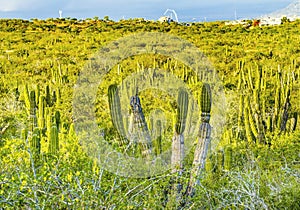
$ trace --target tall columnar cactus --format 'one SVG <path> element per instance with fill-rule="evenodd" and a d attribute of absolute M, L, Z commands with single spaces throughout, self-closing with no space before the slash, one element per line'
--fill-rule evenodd
<path fill-rule="evenodd" d="M 50 131 L 49 142 L 48 152 L 51 154 L 57 154 L 59 151 L 59 139 L 58 130 L 57 126 L 55 122 L 55 119 L 52 119 L 52 123 Z"/>
<path fill-rule="evenodd" d="M 156 139 L 155 140 L 155 144 L 154 149 L 155 147 L 155 153 L 158 155 L 162 153 L 162 129 L 163 131 L 161 120 L 157 120 L 155 124 L 154 131 L 155 129 L 155 135 L 154 135 Z"/>
<path fill-rule="evenodd" d="M 291 131 L 290 125 L 286 126 L 288 122 L 292 121 L 296 122 L 295 117 L 290 115 L 291 109 L 290 98 L 291 100 L 291 93 L 293 86 L 293 80 L 290 72 L 286 71 L 282 71 L 279 67 L 273 77 L 273 73 L 269 74 L 265 70 L 258 66 L 257 66 L 255 72 L 252 68 L 248 68 L 246 73 L 244 68 L 239 67 L 239 80 L 238 84 L 241 95 L 240 96 L 240 109 L 238 117 L 238 128 L 236 136 L 242 138 L 241 132 L 241 128 L 245 127 L 245 136 L 249 142 L 253 142 L 266 143 L 265 137 L 266 133 L 270 132 L 278 134 Z M 269 96 L 267 90 L 267 85 L 273 85 L 276 90 L 269 95 L 275 100 L 266 100 Z M 254 71 L 256 75 L 252 75 Z"/>
<path fill-rule="evenodd" d="M 39 155 L 40 154 L 41 146 L 41 138 L 40 129 L 36 127 L 33 132 L 33 133 L 30 143 L 31 152 L 35 155 Z"/>
<path fill-rule="evenodd" d="M 188 185 L 187 191 L 187 195 L 190 196 L 193 194 L 195 185 L 199 184 L 200 180 L 200 176 L 205 166 L 205 162 L 210 143 L 211 129 L 211 127 L 209 123 L 210 119 L 210 115 L 212 102 L 212 96 L 210 86 L 209 84 L 204 83 L 202 87 L 202 92 L 200 97 L 201 107 L 201 120 L 202 122 L 199 129 L 198 140 L 194 154 L 193 167 L 191 171 L 190 179 Z"/>
<path fill-rule="evenodd" d="M 30 109 L 29 113 L 30 111 L 29 120 L 29 128 L 30 134 L 32 134 L 35 127 L 37 127 L 37 123 L 36 108 L 35 91 L 31 91 L 30 94 L 30 104 L 29 111 Z"/>
<path fill-rule="evenodd" d="M 38 111 L 38 127 L 42 129 L 46 128 L 45 127 L 45 98 L 44 96 L 40 96 L 39 98 Z"/>
<path fill-rule="evenodd" d="M 27 128 L 23 128 L 21 131 L 21 139 L 25 141 L 23 142 L 26 142 L 28 137 L 28 132 Z"/>
<path fill-rule="evenodd" d="M 173 169 L 172 170 L 173 173 L 177 172 L 179 177 L 182 175 L 184 167 L 183 168 L 184 152 L 184 138 L 183 133 L 185 129 L 188 110 L 189 100 L 188 93 L 185 89 L 181 88 L 180 88 L 178 93 L 178 97 L 177 102 L 178 103 L 177 110 L 177 121 L 175 125 L 175 131 L 174 135 L 172 139 L 172 149 L 171 164 Z M 178 180 L 177 187 L 177 193 L 181 192 L 183 184 L 179 181 Z M 178 194 L 177 198 L 179 198 L 179 194 Z"/>
<path fill-rule="evenodd" d="M 226 147 L 224 153 L 224 169 L 225 171 L 229 171 L 231 169 L 232 165 L 232 148 L 230 145 Z"/>
<path fill-rule="evenodd" d="M 124 127 L 121 110 L 120 97 L 119 99 L 118 89 L 117 85 L 110 85 L 108 89 L 108 97 L 110 112 L 111 118 L 114 126 L 117 130 L 118 133 L 124 144 L 128 143 L 126 137 L 126 133 Z"/>
<path fill-rule="evenodd" d="M 189 100 L 187 91 L 184 88 L 179 89 L 177 104 L 178 102 L 177 111 L 177 120 L 175 126 L 175 132 L 172 141 L 172 152 L 171 163 L 174 168 L 173 171 L 178 171 L 178 167 L 180 173 L 183 169 L 184 148 L 184 138 L 183 133 L 185 129 L 186 123 L 186 119 L 187 117 Z"/>
<path fill-rule="evenodd" d="M 138 142 L 141 146 L 142 155 L 149 158 L 152 153 L 152 143 L 148 128 L 142 108 L 142 107 L 139 96 L 138 95 L 138 91 L 136 91 L 136 95 L 131 97 L 130 101 L 131 111 L 131 118 L 129 128 L 129 136 L 133 141 L 134 142 Z"/>
<path fill-rule="evenodd" d="M 222 150 L 218 150 L 217 154 L 217 158 L 216 162 L 217 162 L 216 168 L 218 173 L 221 173 L 223 171 L 224 161 L 224 151 Z"/>
<path fill-rule="evenodd" d="M 50 88 L 48 84 L 46 87 L 45 94 L 45 98 L 47 107 L 51 107 L 52 105 L 51 99 Z"/>
<path fill-rule="evenodd" d="M 60 116 L 60 112 L 59 111 L 55 111 L 54 117 L 55 119 L 55 123 L 57 127 L 58 131 L 60 131 L 61 121 Z"/>
<path fill-rule="evenodd" d="M 188 111 L 188 107 L 189 103 L 188 94 L 186 90 L 180 87 L 178 97 L 177 103 L 178 101 L 177 115 L 177 119 L 176 126 L 175 130 L 177 134 L 181 134 L 184 132 L 186 125 L 186 120 Z"/>
<path fill-rule="evenodd" d="M 23 93 L 25 106 L 28 112 L 29 115 L 30 113 L 30 96 L 28 86 L 29 85 L 25 84 Z"/>

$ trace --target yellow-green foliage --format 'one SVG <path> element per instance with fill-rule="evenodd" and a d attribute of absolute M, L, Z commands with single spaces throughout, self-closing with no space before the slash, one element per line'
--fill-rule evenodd
<path fill-rule="evenodd" d="M 171 180 L 175 178 L 168 170 L 163 174 L 145 179 L 124 178 L 107 172 L 83 151 L 76 135 L 74 124 L 79 120 L 72 117 L 73 89 L 83 66 L 93 64 L 89 59 L 102 47 L 108 43 L 127 35 L 140 32 L 162 32 L 175 35 L 192 43 L 204 53 L 215 68 L 224 85 L 229 106 L 227 114 L 226 134 L 216 150 L 221 152 L 210 151 L 205 173 L 195 195 L 186 207 L 198 209 L 293 209 L 299 206 L 300 195 L 299 176 L 299 124 L 295 127 L 300 109 L 300 67 L 300 20 L 274 27 L 256 27 L 249 29 L 239 26 L 227 26 L 224 22 L 196 23 L 186 26 L 175 23 L 167 24 L 136 19 L 115 22 L 97 18 L 80 21 L 70 18 L 64 19 L 30 20 L 0 19 L 0 148 L 0 208 L 35 209 L 102 209 L 106 208 L 129 209 L 164 209 L 168 200 L 167 195 Z M 116 146 L 116 135 L 109 112 L 108 87 L 113 84 L 120 86 L 122 114 L 129 112 L 130 105 L 122 102 L 122 97 L 132 96 L 136 88 L 121 83 L 133 74 L 148 70 L 147 82 L 153 84 L 153 74 L 158 72 L 164 75 L 171 74 L 186 83 L 189 90 L 194 98 L 200 98 L 202 84 L 200 77 L 189 67 L 174 58 L 156 54 L 144 54 L 127 58 L 116 65 L 102 78 L 95 103 L 95 116 L 107 143 Z M 176 99 L 168 92 L 153 88 L 149 90 L 142 90 L 139 94 L 147 123 L 156 140 L 153 145 L 155 154 L 160 154 L 170 149 L 176 115 Z M 285 113 L 283 108 L 288 98 L 291 105 L 287 113 L 289 117 L 285 128 L 294 132 L 282 132 L 278 131 Z M 182 179 L 188 179 L 193 154 L 187 154 Z M 40 155 L 33 162 L 30 148 L 34 148 Z M 152 119 L 153 113 L 160 113 L 161 119 Z M 203 104 L 202 111 L 209 112 L 207 104 Z M 262 137 L 264 144 L 253 144 Z M 177 203 L 169 205 L 180 207 Z M 218 143 L 213 139 L 212 144 Z"/>

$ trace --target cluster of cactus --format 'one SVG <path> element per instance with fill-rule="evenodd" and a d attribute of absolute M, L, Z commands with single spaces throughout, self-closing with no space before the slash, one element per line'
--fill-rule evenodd
<path fill-rule="evenodd" d="M 214 155 L 212 154 L 208 157 L 207 158 L 205 165 L 205 170 L 208 176 L 213 175 L 211 174 L 215 173 L 219 174 L 225 171 L 229 171 L 232 169 L 233 155 L 233 150 L 231 146 L 232 145 L 228 145 L 223 149 L 221 149 L 217 151 Z"/>
<path fill-rule="evenodd" d="M 246 138 L 250 142 L 266 143 L 266 134 L 269 132 L 278 134 L 283 133 L 295 131 L 297 120 L 297 113 L 291 113 L 291 95 L 294 80 L 291 73 L 287 71 L 277 70 L 274 76 L 272 71 L 269 75 L 264 69 L 257 65 L 256 69 L 254 70 L 250 68 L 246 69 L 244 62 L 240 61 L 238 65 L 239 76 L 238 87 L 240 94 L 238 120 L 238 129 L 235 134 L 239 138 Z M 273 93 L 267 93 L 267 85 L 273 85 L 275 89 L 275 94 L 273 97 Z M 267 100 L 270 96 L 274 98 L 274 103 L 268 104 Z"/>
<path fill-rule="evenodd" d="M 34 151 L 34 155 L 39 155 L 41 150 L 41 139 L 46 137 L 48 144 L 48 148 L 49 153 L 57 153 L 59 149 L 58 136 L 60 124 L 60 111 L 53 111 L 53 106 L 56 102 L 57 96 L 54 90 L 51 96 L 49 86 L 46 86 L 45 93 L 46 94 L 42 95 L 39 86 L 34 90 L 29 91 L 27 85 L 25 85 L 23 94 L 25 106 L 29 117 L 28 123 L 29 121 L 28 129 L 24 129 L 22 132 L 22 138 L 29 140 L 31 150 Z"/>
<path fill-rule="evenodd" d="M 52 82 L 57 85 L 61 85 L 69 82 L 68 78 L 67 74 L 68 76 L 68 69 L 67 67 L 65 71 L 63 71 L 60 62 L 57 67 L 58 68 L 53 68 L 53 67 L 51 68 Z"/>
<path fill-rule="evenodd" d="M 183 134 L 185 129 L 188 114 L 189 100 L 188 92 L 181 87 L 178 92 L 177 107 L 177 113 L 176 122 L 174 128 L 174 134 L 172 140 L 172 145 L 171 164 L 173 169 L 173 173 L 177 173 L 178 179 L 177 183 L 173 183 L 173 188 L 172 193 L 175 190 L 176 199 L 182 201 L 182 196 L 192 196 L 195 186 L 200 183 L 201 173 L 205 166 L 206 158 L 210 143 L 211 127 L 209 123 L 212 101 L 212 97 L 210 85 L 205 83 L 202 87 L 202 91 L 200 99 L 201 103 L 201 120 L 202 122 L 199 129 L 198 140 L 194 155 L 193 167 L 191 171 L 189 182 L 187 188 L 184 192 L 182 191 L 183 185 L 180 180 L 180 176 L 182 175 L 184 168 L 183 164 L 184 156 L 184 138 Z M 117 85 L 111 85 L 108 89 L 108 98 L 111 118 L 114 126 L 121 137 L 126 139 L 131 138 L 131 134 L 133 134 L 134 127 L 145 136 L 147 141 L 141 143 L 144 143 L 141 152 L 143 153 L 147 152 L 152 153 L 152 141 L 150 137 L 148 128 L 142 109 L 140 99 L 137 94 L 130 98 L 131 114 L 131 123 L 130 123 L 127 135 L 124 126 L 121 111 L 121 106 Z M 157 121 L 155 125 L 157 134 L 156 137 L 160 137 L 161 141 L 161 121 Z M 226 169 L 230 169 L 231 159 L 226 161 Z M 226 151 L 226 156 L 229 156 Z"/>
<path fill-rule="evenodd" d="M 140 149 L 143 156 L 148 157 L 152 154 L 152 144 L 150 135 L 148 127 L 145 119 L 140 100 L 137 90 L 135 96 L 131 96 L 130 100 L 131 112 L 130 122 L 128 130 L 128 133 L 126 133 L 122 116 L 120 100 L 118 91 L 118 87 L 115 85 L 111 85 L 108 89 L 108 102 L 109 100 L 110 113 L 113 124 L 122 140 L 122 143 L 125 144 L 129 143 L 127 139 L 131 139 L 132 143 L 136 145 L 140 145 L 139 149 Z"/>

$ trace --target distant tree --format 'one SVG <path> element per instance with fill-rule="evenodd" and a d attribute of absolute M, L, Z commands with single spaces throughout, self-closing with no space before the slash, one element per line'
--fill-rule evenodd
<path fill-rule="evenodd" d="M 289 20 L 285 15 L 283 18 L 282 16 L 281 23 L 282 24 L 290 22 L 290 18 Z"/>
<path fill-rule="evenodd" d="M 110 21 L 109 16 L 104 16 L 104 20 L 107 21 L 109 21 L 109 19 Z"/>

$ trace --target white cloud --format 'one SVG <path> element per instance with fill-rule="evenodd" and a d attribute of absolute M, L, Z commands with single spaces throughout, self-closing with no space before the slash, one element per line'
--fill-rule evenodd
<path fill-rule="evenodd" d="M 36 8 L 37 6 L 41 5 L 39 0 L 4 0 L 0 0 L 0 11 L 6 12 L 17 11 L 32 9 Z"/>
<path fill-rule="evenodd" d="M 35 10 L 42 9 L 46 10 L 50 8 L 56 8 L 56 5 L 61 5 L 65 2 L 64 1 L 58 0 L 48 0 L 50 1 L 42 0 L 0 0 L 0 11 L 4 12 L 23 11 L 31 11 Z"/>

